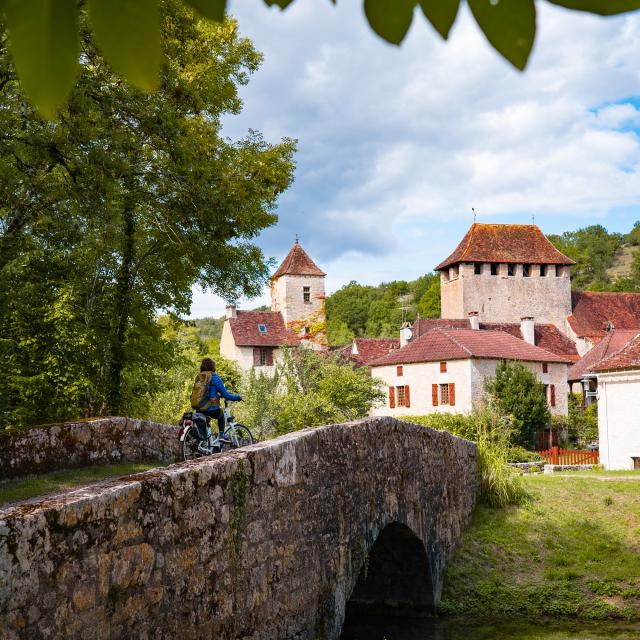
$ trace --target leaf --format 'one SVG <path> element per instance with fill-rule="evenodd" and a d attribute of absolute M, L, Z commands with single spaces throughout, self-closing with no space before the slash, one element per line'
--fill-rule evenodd
<path fill-rule="evenodd" d="M 226 0 L 186 0 L 188 4 L 194 8 L 199 13 L 206 18 L 219 22 L 223 22 L 226 8 Z"/>
<path fill-rule="evenodd" d="M 77 4 L 76 0 L 7 0 L 4 4 L 12 54 L 17 73 L 25 92 L 46 118 L 53 119 L 57 110 L 66 100 L 74 84 L 78 67 L 79 47 Z"/>
<path fill-rule="evenodd" d="M 388 42 L 397 45 L 401 43 L 407 33 L 412 21 L 416 0 L 365 0 L 364 5 L 365 14 L 372 29 L 380 36 Z"/>
<path fill-rule="evenodd" d="M 551 3 L 571 9 L 593 13 L 601 15 L 613 15 L 640 9 L 640 0 L 547 0 Z"/>
<path fill-rule="evenodd" d="M 293 1 L 294 0 L 264 0 L 265 3 L 269 6 L 273 6 L 275 5 L 279 7 L 283 10 L 289 6 Z"/>
<path fill-rule="evenodd" d="M 478 24 L 493 47 L 516 67 L 521 70 L 525 68 L 534 41 L 536 29 L 536 13 L 534 0 L 468 0 L 469 5 Z"/>
<path fill-rule="evenodd" d="M 103 54 L 116 71 L 126 77 L 129 82 L 143 90 L 153 90 L 158 84 L 161 61 L 160 28 L 160 18 L 157 0 L 89 0 L 89 13 L 95 39 Z"/>
<path fill-rule="evenodd" d="M 460 3 L 460 0 L 419 0 L 419 3 L 425 16 L 431 23 L 444 39 L 447 39 L 449 32 L 455 21 Z"/>

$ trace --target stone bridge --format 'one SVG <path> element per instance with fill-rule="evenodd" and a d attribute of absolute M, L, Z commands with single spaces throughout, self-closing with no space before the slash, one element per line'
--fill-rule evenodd
<path fill-rule="evenodd" d="M 0 509 L 0 636 L 6 640 L 19 638 L 146 639 L 200 638 L 262 640 L 338 638 L 347 611 L 367 611 L 370 607 L 429 613 L 439 601 L 445 565 L 473 511 L 477 481 L 475 445 L 451 435 L 387 418 L 377 418 L 297 432 L 225 455 L 171 466 Z"/>

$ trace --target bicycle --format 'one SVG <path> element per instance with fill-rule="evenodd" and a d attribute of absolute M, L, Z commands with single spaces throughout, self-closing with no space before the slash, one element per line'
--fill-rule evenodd
<path fill-rule="evenodd" d="M 186 461 L 253 444 L 255 441 L 248 427 L 237 422 L 231 411 L 232 402 L 227 402 L 224 409 L 225 427 L 221 438 L 213 435 L 209 426 L 210 417 L 204 414 L 196 412 L 188 412 L 184 413 L 179 423 L 180 429 L 179 437 L 180 441 L 180 454 L 182 459 Z M 206 425 L 208 437 L 204 442 L 197 434 L 198 423 L 202 424 L 203 421 Z"/>

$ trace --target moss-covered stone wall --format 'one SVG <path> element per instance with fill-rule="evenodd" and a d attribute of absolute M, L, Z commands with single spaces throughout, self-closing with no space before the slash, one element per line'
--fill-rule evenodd
<path fill-rule="evenodd" d="M 79 638 L 83 640 L 144 638 L 163 639 L 215 638 L 221 640 L 337 639 L 343 621 L 346 605 L 378 535 L 391 523 L 401 523 L 424 545 L 431 601 L 439 599 L 444 568 L 474 507 L 476 487 L 476 450 L 474 444 L 441 432 L 383 417 L 297 432 L 241 450 L 105 482 L 65 494 L 0 510 L 0 628 L 3 639 Z"/>

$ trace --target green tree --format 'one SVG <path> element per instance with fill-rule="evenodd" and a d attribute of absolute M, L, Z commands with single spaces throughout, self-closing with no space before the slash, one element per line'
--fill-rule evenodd
<path fill-rule="evenodd" d="M 418 302 L 417 309 L 421 317 L 428 318 L 439 318 L 441 311 L 441 290 L 440 279 L 437 275 L 433 279 L 430 285 Z"/>
<path fill-rule="evenodd" d="M 536 433 L 550 422 L 550 413 L 548 408 L 543 386 L 532 372 L 521 362 L 503 361 L 497 365 L 494 378 L 485 379 L 485 390 L 495 404 L 500 413 L 511 418 L 513 426 L 512 443 L 524 447 L 533 447 Z"/>
<path fill-rule="evenodd" d="M 328 341 L 331 346 L 341 346 L 352 342 L 355 336 L 346 323 L 338 318 L 334 320 L 329 320 L 327 325 Z"/>
<path fill-rule="evenodd" d="M 191 287 L 196 283 L 229 299 L 258 294 L 268 276 L 268 265 L 253 238 L 276 221 L 276 198 L 292 183 L 294 143 L 288 139 L 272 146 L 253 130 L 242 140 L 233 142 L 221 136 L 221 119 L 242 109 L 238 89 L 258 67 L 262 58 L 249 41 L 239 37 L 235 21 L 218 24 L 197 20 L 177 2 L 162 2 L 162 45 L 168 59 L 157 92 L 144 94 L 119 81 L 94 47 L 87 31 L 83 31 L 83 61 L 76 86 L 56 123 L 43 122 L 25 103 L 6 49 L 6 33 L 0 36 L 0 169 L 0 345 L 6 376 L 0 396 L 0 423 L 22 424 L 102 413 L 124 413 L 136 398 L 154 388 L 156 365 L 165 366 L 172 352 L 155 320 L 158 309 L 186 313 L 191 301 Z"/>
<path fill-rule="evenodd" d="M 268 378 L 252 371 L 245 377 L 242 389 L 243 401 L 238 408 L 239 417 L 257 430 L 260 437 L 268 437 L 308 427 L 347 421 L 367 416 L 371 408 L 385 397 L 380 381 L 374 379 L 363 369 L 354 369 L 349 365 L 338 364 L 337 356 L 329 356 L 305 349 L 295 351 L 287 349 L 284 353 L 283 361 L 277 366 L 275 376 Z"/>

